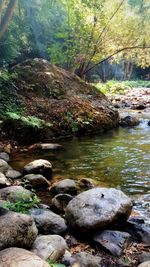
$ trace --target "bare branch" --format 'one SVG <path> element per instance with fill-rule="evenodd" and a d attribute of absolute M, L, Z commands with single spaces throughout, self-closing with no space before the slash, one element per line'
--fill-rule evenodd
<path fill-rule="evenodd" d="M 150 49 L 150 46 L 146 47 L 145 45 L 145 47 L 141 46 L 134 46 L 132 47 L 125 47 L 117 50 L 112 54 L 102 60 L 95 64 L 93 64 L 95 65 L 91 67 L 86 70 L 85 70 L 83 74 L 86 74 L 87 73 L 94 68 L 96 68 L 94 67 L 110 59 L 115 55 L 121 52 L 126 50 L 139 49 Z"/>

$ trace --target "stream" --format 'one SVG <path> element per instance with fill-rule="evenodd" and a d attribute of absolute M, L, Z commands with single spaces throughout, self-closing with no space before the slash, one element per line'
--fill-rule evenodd
<path fill-rule="evenodd" d="M 149 222 L 150 220 L 150 208 L 149 204 L 150 198 L 150 152 L 149 154 L 150 146 L 150 126 L 148 126 L 149 114 L 142 114 L 135 114 L 141 117 L 141 122 L 138 126 L 131 128 L 120 128 L 106 133 L 102 135 L 97 136 L 60 140 L 60 144 L 64 147 L 61 150 L 45 151 L 30 153 L 25 152 L 18 155 L 13 159 L 12 167 L 18 170 L 22 169 L 24 165 L 33 160 L 41 158 L 49 160 L 52 163 L 54 172 L 53 175 L 53 180 L 56 181 L 66 178 L 71 178 L 77 180 L 84 178 L 91 179 L 96 185 L 104 187 L 114 187 L 120 189 L 127 194 L 133 197 L 135 201 L 135 210 L 140 213 L 140 215 L 146 217 Z M 127 115 L 126 111 L 123 115 Z"/>

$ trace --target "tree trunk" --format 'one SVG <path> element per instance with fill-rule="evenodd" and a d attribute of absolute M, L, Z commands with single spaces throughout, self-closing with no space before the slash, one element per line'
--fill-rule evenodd
<path fill-rule="evenodd" d="M 10 0 L 5 12 L 5 13 L 1 21 L 0 26 L 0 39 L 2 38 L 7 29 L 9 23 L 13 15 L 14 9 L 17 2 L 17 0 Z"/>

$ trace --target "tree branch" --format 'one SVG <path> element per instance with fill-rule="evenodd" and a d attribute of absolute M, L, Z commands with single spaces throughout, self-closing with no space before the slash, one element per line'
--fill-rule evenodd
<path fill-rule="evenodd" d="M 93 64 L 95 65 L 91 67 L 86 70 L 85 70 L 84 74 L 88 73 L 88 72 L 94 68 L 96 68 L 94 67 L 110 59 L 115 55 L 121 52 L 126 50 L 139 49 L 150 49 L 150 46 L 146 47 L 145 45 L 145 47 L 141 46 L 134 46 L 132 47 L 125 47 L 117 50 L 112 54 L 102 60 L 95 64 Z"/>

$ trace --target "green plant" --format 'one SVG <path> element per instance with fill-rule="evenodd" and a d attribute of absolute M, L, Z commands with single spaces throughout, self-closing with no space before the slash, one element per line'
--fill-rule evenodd
<path fill-rule="evenodd" d="M 14 112 L 6 112 L 7 117 L 11 119 L 20 121 L 20 122 L 24 123 L 24 125 L 33 127 L 34 128 L 40 129 L 46 126 L 46 127 L 50 127 L 53 125 L 50 123 L 48 123 L 43 120 L 38 118 L 34 116 L 21 116 L 21 115 Z"/>
<path fill-rule="evenodd" d="M 28 200 L 30 201 L 25 201 L 23 200 L 17 201 L 13 203 L 12 203 L 8 201 L 6 201 L 6 203 L 2 206 L 5 208 L 9 209 L 9 210 L 21 213 L 28 213 L 28 210 L 34 207 L 38 207 L 38 206 L 40 202 L 40 198 L 39 200 L 38 196 L 34 195 L 33 197 Z"/>
<path fill-rule="evenodd" d="M 64 119 L 67 123 L 69 127 L 70 125 L 72 132 L 73 133 L 79 132 L 78 131 L 78 122 L 74 120 L 76 119 L 73 118 L 73 114 L 71 112 L 67 112 L 64 118 Z"/>
<path fill-rule="evenodd" d="M 48 259 L 47 261 L 50 266 L 51 267 L 65 267 L 65 265 L 58 263 L 57 264 L 54 260 Z"/>

